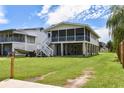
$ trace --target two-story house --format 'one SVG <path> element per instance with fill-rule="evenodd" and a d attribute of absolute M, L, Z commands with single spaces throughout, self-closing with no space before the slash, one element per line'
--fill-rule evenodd
<path fill-rule="evenodd" d="M 55 56 L 72 55 L 86 55 L 84 56 L 98 54 L 99 48 L 99 43 L 98 38 L 99 40 L 99 35 L 95 32 L 93 30 L 90 26 L 84 24 L 70 23 L 63 22 L 55 25 L 53 25 L 43 31 L 49 32 L 48 33 L 48 38 L 52 39 L 51 40 L 50 47 L 54 50 L 54 54 Z"/>
<path fill-rule="evenodd" d="M 43 40 L 40 38 L 44 36 L 44 32 L 43 34 L 41 30 L 44 28 L 32 28 L 30 29 L 12 29 L 4 30 L 0 31 L 0 55 L 8 55 L 9 52 L 12 52 L 16 50 L 14 49 L 18 49 L 28 51 L 33 51 L 37 49 L 37 46 L 40 40 L 41 41 Z"/>

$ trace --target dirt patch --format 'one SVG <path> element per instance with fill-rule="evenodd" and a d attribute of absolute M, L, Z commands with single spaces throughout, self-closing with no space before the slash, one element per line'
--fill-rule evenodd
<path fill-rule="evenodd" d="M 74 79 L 71 79 L 67 80 L 67 84 L 63 87 L 70 88 L 79 88 L 81 86 L 85 85 L 90 78 L 92 78 L 92 77 L 94 74 L 94 72 L 92 68 L 89 68 L 85 69 L 85 71 L 83 71 L 82 75 L 81 75 L 78 77 Z"/>
<path fill-rule="evenodd" d="M 46 77 L 52 74 L 55 74 L 57 72 L 53 71 L 55 72 L 50 72 L 44 75 L 31 78 L 24 80 L 26 81 L 35 82 L 39 80 L 42 80 Z"/>

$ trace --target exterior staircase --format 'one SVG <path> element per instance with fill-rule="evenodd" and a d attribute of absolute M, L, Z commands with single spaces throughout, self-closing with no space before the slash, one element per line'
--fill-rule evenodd
<path fill-rule="evenodd" d="M 49 46 L 51 41 L 50 38 L 46 38 L 42 43 L 38 44 L 36 54 L 36 56 L 43 56 L 44 53 L 46 56 L 53 56 L 53 49 L 50 47 Z"/>

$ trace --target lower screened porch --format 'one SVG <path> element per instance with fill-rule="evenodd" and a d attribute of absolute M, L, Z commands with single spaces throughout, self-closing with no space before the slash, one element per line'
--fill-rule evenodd
<path fill-rule="evenodd" d="M 99 47 L 95 45 L 88 43 L 60 43 L 58 44 L 52 44 L 51 47 L 52 47 L 54 51 L 54 55 L 57 56 L 72 55 L 84 55 L 85 56 L 98 54 L 99 50 Z"/>
<path fill-rule="evenodd" d="M 0 44 L 0 56 L 6 56 L 10 53 L 12 52 L 12 43 L 7 43 L 5 44 Z"/>

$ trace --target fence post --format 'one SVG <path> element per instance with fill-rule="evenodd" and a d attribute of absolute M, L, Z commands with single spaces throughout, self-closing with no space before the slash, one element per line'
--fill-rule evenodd
<path fill-rule="evenodd" d="M 122 41 L 122 48 L 121 53 L 122 51 L 122 57 L 121 55 L 122 59 L 121 57 L 123 66 L 124 69 L 124 41 Z"/>
<path fill-rule="evenodd" d="M 14 77 L 14 61 L 15 57 L 13 52 L 11 56 L 10 69 L 10 79 L 13 79 Z"/>
<path fill-rule="evenodd" d="M 117 51 L 118 58 L 121 64 L 122 64 L 121 59 L 121 42 L 118 46 Z"/>

